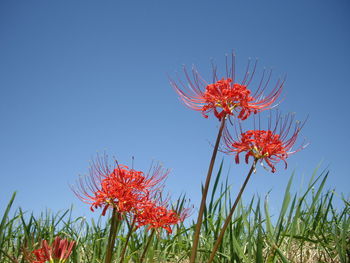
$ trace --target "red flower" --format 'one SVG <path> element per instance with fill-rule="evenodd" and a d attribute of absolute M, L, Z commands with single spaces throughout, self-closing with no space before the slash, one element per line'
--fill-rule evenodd
<path fill-rule="evenodd" d="M 238 114 L 237 118 L 244 120 L 253 112 L 255 114 L 264 110 L 272 108 L 277 99 L 281 93 L 284 81 L 278 81 L 276 85 L 266 97 L 262 95 L 268 86 L 271 76 L 271 71 L 267 74 L 264 72 L 256 90 L 253 94 L 248 88 L 252 81 L 256 68 L 257 62 L 251 67 L 249 62 L 243 80 L 238 84 L 235 79 L 235 55 L 232 53 L 231 64 L 226 57 L 226 77 L 219 78 L 217 75 L 217 68 L 213 65 L 213 79 L 211 84 L 206 82 L 194 68 L 192 70 L 192 79 L 184 67 L 184 71 L 188 85 L 185 85 L 180 79 L 178 85 L 175 81 L 170 80 L 171 84 L 186 106 L 197 111 L 201 111 L 204 117 L 207 118 L 209 112 L 213 111 L 215 116 L 220 120 L 228 115 L 234 115 Z"/>
<path fill-rule="evenodd" d="M 75 243 L 74 241 L 70 241 L 69 243 L 67 239 L 62 239 L 58 236 L 57 236 L 54 241 L 52 245 L 53 246 L 48 245 L 47 241 L 45 240 L 42 241 L 41 248 L 34 250 L 31 255 L 27 255 L 27 260 L 28 260 L 32 263 L 44 263 L 48 261 L 53 261 L 54 259 L 56 263 L 57 259 L 59 263 L 64 263 L 68 259 L 72 252 L 73 247 Z"/>
<path fill-rule="evenodd" d="M 96 161 L 92 163 L 89 176 L 81 177 L 77 189 L 72 188 L 74 192 L 82 201 L 91 205 L 90 209 L 94 211 L 95 208 L 103 207 L 102 215 L 105 215 L 107 209 L 110 207 L 116 208 L 119 213 L 124 213 L 133 212 L 138 209 L 141 203 L 148 201 L 149 197 L 162 188 L 162 182 L 167 176 L 169 172 L 168 170 L 164 170 L 161 166 L 156 166 L 146 175 L 142 172 L 131 169 L 123 165 L 118 165 L 114 168 L 111 168 L 108 164 L 108 159 L 105 155 L 102 159 L 98 157 Z"/>
<path fill-rule="evenodd" d="M 165 208 L 167 205 L 165 201 L 163 204 L 158 204 L 153 201 L 148 201 L 150 202 L 145 202 L 136 215 L 137 227 L 148 225 L 148 229 L 157 229 L 164 228 L 168 233 L 172 233 L 171 226 L 183 221 L 188 215 L 188 209 L 185 209 L 179 214 L 173 210 Z"/>
<path fill-rule="evenodd" d="M 249 130 L 240 134 L 237 140 L 233 139 L 226 129 L 224 133 L 224 138 L 226 150 L 223 151 L 230 154 L 235 154 L 235 162 L 239 164 L 239 154 L 246 151 L 245 160 L 247 164 L 250 156 L 263 162 L 264 160 L 271 169 L 273 173 L 276 171 L 275 164 L 282 160 L 285 164 L 285 168 L 287 168 L 287 160 L 288 156 L 306 147 L 307 145 L 303 144 L 292 152 L 292 148 L 295 144 L 300 131 L 305 123 L 295 122 L 295 128 L 291 129 L 295 118 L 291 115 L 287 115 L 284 119 L 277 113 L 275 123 L 271 128 L 272 123 L 270 119 L 268 130 Z M 288 137 L 290 133 L 292 134 Z"/>
<path fill-rule="evenodd" d="M 30 259 L 30 262 L 35 263 L 45 263 L 45 262 L 50 260 L 51 259 L 47 256 L 46 256 L 43 248 L 42 248 L 35 250 L 31 253 L 34 255 L 35 259 L 34 260 L 32 256 L 32 259 L 28 258 L 29 261 Z"/>

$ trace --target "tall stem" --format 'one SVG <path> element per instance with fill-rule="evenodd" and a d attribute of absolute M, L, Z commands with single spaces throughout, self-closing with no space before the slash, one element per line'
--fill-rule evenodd
<path fill-rule="evenodd" d="M 215 145 L 213 151 L 205 183 L 202 195 L 202 197 L 199 211 L 194 235 L 193 240 L 193 244 L 191 252 L 190 261 L 190 263 L 194 263 L 196 258 L 196 256 L 199 240 L 200 232 L 203 219 L 203 215 L 209 186 L 212 173 L 218 149 L 222 134 L 223 129 L 225 125 L 225 115 L 221 120 L 221 124 L 218 133 Z"/>
<path fill-rule="evenodd" d="M 136 221 L 136 216 L 134 216 L 131 226 L 130 226 L 128 234 L 126 238 L 125 245 L 121 253 L 120 262 L 121 263 L 123 263 L 125 255 L 126 250 L 128 245 L 129 240 L 134 229 L 134 228 Z"/>
<path fill-rule="evenodd" d="M 154 235 L 155 231 L 155 229 L 152 229 L 152 231 L 150 235 L 149 240 L 148 240 L 143 252 L 140 259 L 139 263 L 142 263 L 144 260 L 147 253 L 149 247 Z"/>
<path fill-rule="evenodd" d="M 241 186 L 240 190 L 232 207 L 229 214 L 226 219 L 224 224 L 220 232 L 220 234 L 214 245 L 214 246 L 209 258 L 208 263 L 211 263 L 213 260 L 220 244 L 221 244 L 225 232 L 228 226 L 231 221 L 232 216 L 234 212 L 244 190 L 252 174 L 256 167 L 256 162 L 257 164 L 258 159 L 255 159 L 249 172 L 242 186 Z"/>
<path fill-rule="evenodd" d="M 111 225 L 110 230 L 107 247 L 106 252 L 105 263 L 111 263 L 113 254 L 114 247 L 117 231 L 118 225 L 120 222 L 120 216 L 116 209 L 117 208 L 113 208 L 111 220 Z"/>

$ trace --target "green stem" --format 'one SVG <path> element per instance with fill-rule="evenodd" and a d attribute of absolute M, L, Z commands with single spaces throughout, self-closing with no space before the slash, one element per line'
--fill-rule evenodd
<path fill-rule="evenodd" d="M 116 209 L 117 208 L 113 208 L 111 220 L 111 225 L 110 230 L 106 252 L 105 263 L 111 263 L 113 254 L 114 246 L 116 238 L 117 231 L 118 225 L 120 222 L 120 216 Z"/>
<path fill-rule="evenodd" d="M 220 244 L 221 244 L 225 232 L 228 226 L 231 221 L 232 216 L 240 199 L 243 192 L 252 174 L 255 170 L 258 159 L 255 159 L 249 172 L 240 190 L 232 207 L 229 214 L 226 219 L 224 224 L 220 232 L 220 234 L 214 245 L 214 246 L 209 258 L 208 263 L 211 263 L 213 260 Z"/>
<path fill-rule="evenodd" d="M 193 244 L 190 257 L 190 263 L 194 263 L 196 259 L 197 250 L 199 241 L 200 232 L 202 224 L 203 219 L 203 215 L 205 207 L 208 190 L 212 173 L 216 157 L 224 126 L 225 126 L 225 115 L 221 120 L 221 124 L 218 133 L 215 145 L 213 151 L 212 156 L 208 170 L 207 176 L 202 195 L 202 197 L 199 211 L 194 235 L 193 240 Z"/>
<path fill-rule="evenodd" d="M 152 229 L 152 231 L 150 235 L 149 240 L 148 240 L 143 252 L 140 259 L 139 263 L 142 263 L 144 260 L 147 253 L 149 247 L 154 235 L 155 231 L 155 229 Z"/>
<path fill-rule="evenodd" d="M 126 238 L 125 245 L 123 248 L 122 252 L 121 253 L 120 259 L 120 263 L 123 263 L 125 255 L 125 254 L 128 244 L 129 241 L 132 233 L 134 229 L 134 227 L 136 223 L 136 215 L 133 219 L 131 226 L 130 226 L 128 234 Z"/>

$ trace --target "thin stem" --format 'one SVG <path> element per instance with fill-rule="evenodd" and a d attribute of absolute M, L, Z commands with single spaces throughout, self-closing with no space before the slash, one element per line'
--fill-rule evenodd
<path fill-rule="evenodd" d="M 218 149 L 222 134 L 224 126 L 225 126 L 225 115 L 221 120 L 221 124 L 218 133 L 215 145 L 213 151 L 212 156 L 208 170 L 207 176 L 202 195 L 202 197 L 199 211 L 194 235 L 193 240 L 193 244 L 190 257 L 190 263 L 194 263 L 196 258 L 196 256 L 199 240 L 200 232 L 203 219 L 203 215 L 206 202 L 206 199 L 210 182 L 211 177 Z"/>
<path fill-rule="evenodd" d="M 148 240 L 143 252 L 140 259 L 139 263 L 142 263 L 145 258 L 146 255 L 149 247 L 154 235 L 155 231 L 155 229 L 152 229 L 152 231 L 150 235 L 149 240 Z"/>
<path fill-rule="evenodd" d="M 112 259 L 114 246 L 117 232 L 117 229 L 120 222 L 120 215 L 117 211 L 116 208 L 113 208 L 111 220 L 111 225 L 110 230 L 106 252 L 105 263 L 111 263 Z"/>
<path fill-rule="evenodd" d="M 255 170 L 258 159 L 255 159 L 249 172 L 243 184 L 240 189 L 240 190 L 232 207 L 229 214 L 226 219 L 224 224 L 220 232 L 220 234 L 214 245 L 214 246 L 209 258 L 208 263 L 211 263 L 213 260 L 220 244 L 221 244 L 225 232 L 228 226 L 231 221 L 232 216 L 240 199 L 243 192 L 252 174 Z"/>
<path fill-rule="evenodd" d="M 120 259 L 120 263 L 123 263 L 125 255 L 125 254 L 128 244 L 129 241 L 132 233 L 134 229 L 134 227 L 136 223 L 136 216 L 134 216 L 131 226 L 130 226 L 128 234 L 126 238 L 125 245 L 121 253 Z"/>

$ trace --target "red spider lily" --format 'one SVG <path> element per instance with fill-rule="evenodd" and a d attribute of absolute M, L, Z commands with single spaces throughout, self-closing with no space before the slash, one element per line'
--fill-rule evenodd
<path fill-rule="evenodd" d="M 168 233 L 172 233 L 171 225 L 175 225 L 184 220 L 189 214 L 189 209 L 183 209 L 180 214 L 173 210 L 166 208 L 167 204 L 166 205 L 167 201 L 161 203 L 160 205 L 153 201 L 145 202 L 136 215 L 136 220 L 138 228 L 142 226 L 148 225 L 148 229 L 154 229 L 158 230 L 161 228 L 165 229 Z"/>
<path fill-rule="evenodd" d="M 31 263 L 45 263 L 45 262 L 50 260 L 50 258 L 46 256 L 43 248 L 39 248 L 41 249 L 34 250 L 32 253 L 34 256 L 27 258 Z M 35 259 L 32 258 L 35 257 Z"/>
<path fill-rule="evenodd" d="M 133 212 L 138 209 L 141 203 L 146 202 L 152 195 L 163 187 L 162 182 L 167 176 L 169 172 L 158 165 L 152 168 L 149 173 L 145 175 L 143 172 L 128 168 L 127 166 L 117 164 L 115 168 L 111 168 L 108 164 L 107 155 L 102 158 L 98 158 L 92 163 L 89 176 L 81 177 L 77 189 L 73 188 L 74 193 L 84 202 L 91 205 L 90 209 L 94 211 L 95 208 L 103 207 L 102 215 L 104 215 L 109 207 L 113 207 L 117 209 L 117 212 L 121 214 L 124 213 Z"/>
<path fill-rule="evenodd" d="M 261 162 L 265 161 L 273 173 L 276 171 L 275 164 L 282 160 L 285 164 L 285 168 L 287 168 L 287 160 L 288 156 L 301 150 L 306 147 L 305 142 L 295 150 L 292 150 L 300 131 L 306 122 L 296 122 L 293 129 L 294 115 L 289 114 L 282 118 L 280 114 L 276 113 L 275 122 L 273 126 L 270 118 L 267 130 L 261 130 L 260 127 L 256 130 L 250 130 L 243 132 L 242 130 L 237 140 L 233 139 L 227 130 L 224 131 L 225 153 L 235 154 L 235 162 L 239 164 L 239 154 L 246 151 L 245 160 L 247 164 L 250 157 L 261 161 Z"/>
<path fill-rule="evenodd" d="M 268 95 L 263 95 L 269 84 L 271 77 L 271 71 L 267 72 L 264 71 L 261 79 L 256 90 L 253 94 L 248 87 L 251 83 L 256 70 L 257 63 L 256 61 L 252 67 L 249 61 L 243 80 L 238 83 L 235 78 L 235 56 L 233 53 L 231 57 L 231 63 L 226 56 L 226 77 L 219 78 L 217 74 L 217 68 L 213 64 L 213 76 L 212 83 L 209 83 L 202 78 L 195 68 L 192 69 L 192 78 L 184 67 L 184 71 L 188 85 L 186 85 L 179 79 L 179 84 L 170 79 L 171 84 L 186 106 L 197 111 L 201 111 L 204 117 L 207 118 L 209 112 L 213 111 L 215 116 L 220 120 L 226 116 L 238 114 L 237 118 L 244 120 L 252 113 L 257 113 L 267 109 L 271 109 L 281 93 L 284 82 L 279 80 L 276 85 Z"/>
<path fill-rule="evenodd" d="M 69 243 L 67 239 L 62 239 L 58 236 L 57 236 L 54 241 L 52 245 L 53 246 L 48 245 L 47 241 L 45 240 L 42 241 L 41 248 L 34 250 L 31 255 L 27 256 L 27 260 L 28 260 L 32 263 L 40 263 L 51 262 L 64 263 L 68 259 L 72 252 L 73 247 L 75 243 L 74 241 L 70 241 Z"/>

